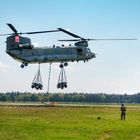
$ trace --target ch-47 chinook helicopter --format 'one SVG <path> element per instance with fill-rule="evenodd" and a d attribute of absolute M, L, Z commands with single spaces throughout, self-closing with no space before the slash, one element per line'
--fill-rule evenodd
<path fill-rule="evenodd" d="M 41 31 L 33 32 L 23 32 L 25 33 L 18 32 L 12 24 L 8 23 L 7 25 L 8 25 L 13 32 L 14 33 L 6 34 L 0 34 L 1 36 L 4 35 L 9 35 L 11 36 L 7 37 L 6 44 L 6 53 L 16 60 L 21 62 L 21 68 L 24 68 L 24 66 L 28 66 L 28 64 L 33 63 L 49 63 L 60 62 L 60 68 L 68 65 L 68 62 L 80 61 L 84 61 L 84 62 L 96 57 L 95 55 L 96 54 L 91 52 L 88 46 L 88 41 L 107 40 L 135 40 L 133 39 L 86 39 L 68 31 L 64 29 L 60 28 L 59 28 L 56 30 Z M 20 35 L 25 34 L 35 34 L 44 33 L 59 32 L 59 31 L 63 32 L 77 39 L 61 40 L 58 41 L 71 41 L 76 42 L 73 47 L 70 45 L 66 47 L 62 45 L 63 46 L 52 46 L 51 48 L 49 47 L 41 47 L 37 48 L 32 45 L 31 40 L 30 38 L 24 37 Z"/>
<path fill-rule="evenodd" d="M 30 32 L 18 33 L 14 26 L 13 25 L 8 23 L 7 25 L 8 25 L 13 32 L 14 33 L 8 34 L 0 34 L 3 35 L 9 35 L 11 36 L 7 37 L 6 44 L 6 53 L 16 60 L 21 62 L 21 68 L 24 68 L 24 66 L 28 66 L 28 64 L 33 63 L 50 63 L 59 62 L 61 63 L 60 67 L 62 67 L 62 65 L 67 66 L 70 61 L 72 62 L 77 61 L 87 61 L 95 57 L 95 54 L 91 52 L 89 48 L 88 47 L 88 43 L 86 42 L 92 39 L 87 39 L 81 38 L 81 37 L 61 28 L 59 28 L 56 30 L 42 31 L 34 32 Z M 61 31 L 70 35 L 79 39 L 74 40 L 59 40 L 62 41 L 77 41 L 74 46 L 70 46 L 72 45 L 66 47 L 62 45 L 63 46 L 54 46 L 54 45 L 51 47 L 40 47 L 38 48 L 33 46 L 30 38 L 20 36 L 23 34 L 36 34 L 43 33 L 58 32 Z"/>
<path fill-rule="evenodd" d="M 6 34 L 0 34 L 0 36 L 5 35 L 9 35 L 11 36 L 7 37 L 6 44 L 6 53 L 16 60 L 21 62 L 21 68 L 23 68 L 29 64 L 34 63 L 38 63 L 39 65 L 38 71 L 33 80 L 31 87 L 34 88 L 42 90 L 43 86 L 40 71 L 40 64 L 43 63 L 52 63 L 59 62 L 61 70 L 59 76 L 57 87 L 63 89 L 63 88 L 67 88 L 67 81 L 65 72 L 64 67 L 68 65 L 68 62 L 80 61 L 84 61 L 84 62 L 96 57 L 95 53 L 91 52 L 88 46 L 88 41 L 107 40 L 136 40 L 134 39 L 86 39 L 73 33 L 61 28 L 57 28 L 56 30 L 40 31 L 34 32 L 23 32 L 25 33 L 18 32 L 12 24 L 8 23 L 7 25 L 8 25 L 13 32 L 14 33 Z M 60 46 L 44 47 L 34 47 L 31 42 L 31 39 L 26 37 L 20 36 L 23 34 L 36 34 L 43 33 L 60 32 L 60 31 L 65 33 L 75 38 L 74 39 L 58 40 L 61 41 L 71 41 L 75 42 L 73 46 L 71 45 L 70 45 L 66 47 L 64 45 Z M 48 80 L 48 88 L 49 86 L 49 81 L 51 80 Z"/>

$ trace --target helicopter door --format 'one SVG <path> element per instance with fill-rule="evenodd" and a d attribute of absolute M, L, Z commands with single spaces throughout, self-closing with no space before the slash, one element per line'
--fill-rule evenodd
<path fill-rule="evenodd" d="M 82 49 L 80 48 L 78 49 L 77 50 L 77 55 L 82 55 Z"/>

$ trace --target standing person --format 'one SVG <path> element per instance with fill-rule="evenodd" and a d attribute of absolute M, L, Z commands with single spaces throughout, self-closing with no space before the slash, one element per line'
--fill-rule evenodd
<path fill-rule="evenodd" d="M 121 120 L 125 120 L 126 112 L 126 108 L 123 103 L 121 106 Z"/>

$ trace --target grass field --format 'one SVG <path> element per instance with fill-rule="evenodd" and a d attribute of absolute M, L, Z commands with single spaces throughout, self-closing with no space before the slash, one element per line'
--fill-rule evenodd
<path fill-rule="evenodd" d="M 0 140 L 140 140 L 140 106 L 127 106 L 127 114 L 125 122 L 120 120 L 120 113 L 119 106 L 95 106 L 97 105 L 91 106 L 57 106 L 53 107 L 31 106 L 6 106 L 2 105 L 0 108 Z M 97 117 L 102 117 L 98 121 Z"/>

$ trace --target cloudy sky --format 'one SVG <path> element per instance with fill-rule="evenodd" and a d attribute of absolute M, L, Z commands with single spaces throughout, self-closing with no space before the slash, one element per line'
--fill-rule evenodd
<path fill-rule="evenodd" d="M 69 65 L 66 69 L 68 84 L 68 88 L 63 90 L 58 90 L 56 86 L 60 70 L 59 68 L 59 64 L 53 64 L 52 68 L 50 88 L 50 92 L 86 92 L 90 93 L 97 92 L 112 93 L 121 94 L 126 93 L 131 94 L 140 92 L 140 7 L 140 0 L 0 0 L 0 33 L 11 33 L 11 31 L 5 23 L 9 23 L 13 24 L 19 32 L 35 31 L 55 29 L 59 27 L 65 28 L 77 34 L 86 38 L 137 38 L 137 41 L 107 41 L 89 42 L 90 50 L 98 55 L 96 57 L 87 63 L 81 62 L 69 63 Z M 38 66 L 37 64 L 33 64 L 23 69 L 20 68 L 20 63 L 14 60 L 5 53 L 5 45 L 6 36 L 0 36 L 0 92 L 15 91 L 29 91 L 38 93 L 39 92 L 30 88 L 33 78 L 37 71 Z M 48 34 L 28 35 L 37 46 L 49 46 L 55 44 L 61 45 L 56 39 L 65 39 L 70 37 L 62 33 L 55 33 L 53 34 Z M 41 71 L 44 88 L 42 92 L 47 92 L 49 64 L 41 64 Z"/>

